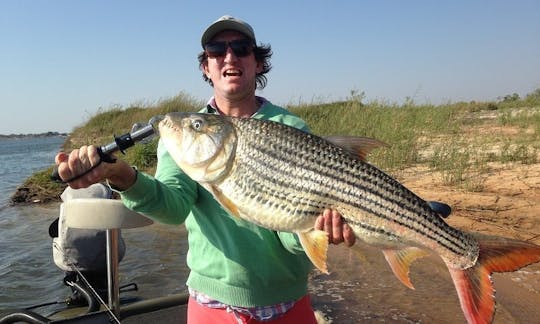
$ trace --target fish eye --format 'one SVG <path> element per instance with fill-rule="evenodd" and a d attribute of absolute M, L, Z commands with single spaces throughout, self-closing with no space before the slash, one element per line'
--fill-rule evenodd
<path fill-rule="evenodd" d="M 203 121 L 199 119 L 196 119 L 192 121 L 192 128 L 197 131 L 202 129 L 203 125 Z"/>

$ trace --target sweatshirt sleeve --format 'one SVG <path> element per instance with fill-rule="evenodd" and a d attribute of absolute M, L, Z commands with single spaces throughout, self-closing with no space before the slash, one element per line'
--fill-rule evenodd
<path fill-rule="evenodd" d="M 276 232 L 281 242 L 285 249 L 294 254 L 304 254 L 305 252 L 301 244 L 297 235 L 293 233 L 287 232 Z"/>
<path fill-rule="evenodd" d="M 137 178 L 135 184 L 127 190 L 120 193 L 123 202 L 128 208 L 141 213 L 159 222 L 169 224 L 179 224 L 184 222 L 190 211 L 198 196 L 198 185 L 183 172 L 179 168 L 169 154 L 160 141 L 157 149 L 158 160 L 155 177 L 149 175 L 141 172 L 137 174 Z"/>

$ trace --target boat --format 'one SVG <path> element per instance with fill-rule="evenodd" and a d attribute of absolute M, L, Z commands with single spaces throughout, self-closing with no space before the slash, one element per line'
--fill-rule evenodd
<path fill-rule="evenodd" d="M 133 283 L 119 287 L 119 246 L 120 230 L 140 227 L 149 225 L 153 223 L 149 218 L 128 209 L 119 200 L 98 198 L 74 198 L 63 202 L 60 206 L 60 223 L 67 228 L 86 229 L 105 231 L 106 237 L 106 272 L 107 282 L 106 293 L 100 294 L 85 278 L 83 273 L 75 268 L 74 271 L 84 280 L 69 283 L 73 292 L 77 293 L 78 299 L 68 298 L 62 302 L 45 303 L 20 309 L 15 309 L 0 311 L 0 324 L 15 323 L 138 323 L 144 322 L 165 323 L 173 322 L 178 323 L 186 323 L 187 305 L 189 296 L 188 292 L 147 299 L 142 299 L 135 297 L 124 297 L 120 295 L 130 291 L 137 290 L 137 285 Z M 37 311 L 52 304 L 56 304 L 53 310 L 48 309 L 48 313 Z"/>
<path fill-rule="evenodd" d="M 56 310 L 47 315 L 41 314 L 32 307 L 21 309 L 16 309 L 5 311 L 0 314 L 0 323 L 4 324 L 11 323 L 34 323 L 38 324 L 47 323 L 72 323 L 76 324 L 97 323 L 141 323 L 145 322 L 164 323 L 186 323 L 187 303 L 189 297 L 188 293 L 181 293 L 167 296 L 135 301 L 127 301 L 117 309 L 113 310 L 103 306 L 96 307 L 95 301 L 92 301 L 85 307 L 78 306 L 74 307 L 67 306 L 62 309 Z"/>

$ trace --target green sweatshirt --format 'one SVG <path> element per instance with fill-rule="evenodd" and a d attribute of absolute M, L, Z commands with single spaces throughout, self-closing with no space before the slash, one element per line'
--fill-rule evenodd
<path fill-rule="evenodd" d="M 307 278 L 311 265 L 295 234 L 268 230 L 230 215 L 218 204 L 211 194 L 180 170 L 160 141 L 158 148 L 158 162 L 155 178 L 139 172 L 135 185 L 120 194 L 126 207 L 144 214 L 159 222 L 171 224 L 185 223 L 188 233 L 189 250 L 187 256 L 187 264 L 191 271 L 187 281 L 189 287 L 225 304 L 243 307 L 265 306 L 299 299 L 307 293 Z M 253 118 L 272 120 L 308 131 L 307 126 L 301 119 L 282 108 L 265 101 Z M 204 112 L 212 111 L 207 108 Z"/>

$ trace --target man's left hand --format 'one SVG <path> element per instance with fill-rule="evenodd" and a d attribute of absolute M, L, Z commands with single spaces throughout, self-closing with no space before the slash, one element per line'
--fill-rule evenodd
<path fill-rule="evenodd" d="M 355 235 L 353 231 L 348 224 L 344 222 L 342 217 L 338 212 L 334 210 L 326 209 L 317 219 L 315 225 L 315 229 L 326 231 L 328 233 L 329 243 L 335 244 L 339 244 L 344 242 L 349 247 L 355 244 Z"/>

